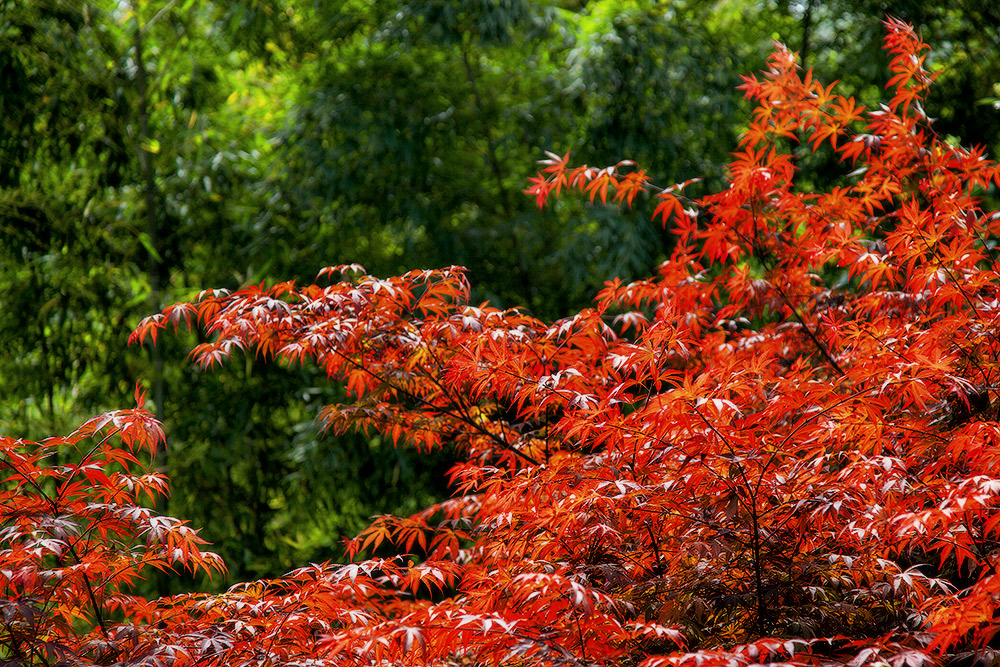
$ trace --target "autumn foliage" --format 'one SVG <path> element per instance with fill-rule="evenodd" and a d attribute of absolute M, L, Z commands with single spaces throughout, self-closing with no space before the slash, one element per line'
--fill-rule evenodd
<path fill-rule="evenodd" d="M 630 203 L 638 196 L 659 198 L 656 214 L 675 232 L 676 248 L 654 278 L 633 283 L 609 281 L 590 309 L 549 324 L 522 312 L 470 305 L 466 274 L 456 267 L 378 279 L 354 265 L 324 268 L 316 285 L 253 286 L 236 292 L 209 291 L 141 322 L 132 340 L 152 342 L 165 327 L 197 326 L 212 335 L 191 354 L 209 368 L 239 353 L 319 366 L 348 387 L 353 403 L 325 408 L 319 419 L 332 432 L 359 427 L 423 449 L 447 447 L 457 452 L 452 498 L 411 517 L 381 517 L 348 545 L 352 563 L 307 565 L 279 579 L 239 584 L 225 593 L 147 601 L 128 595 L 129 584 L 147 568 L 220 569 L 190 527 L 144 508 L 141 497 L 167 491 L 161 475 L 137 472 L 137 452 L 159 444 L 160 429 L 140 407 L 94 419 L 71 436 L 36 443 L 2 440 L 0 501 L 0 659 L 13 663 L 261 665 L 297 664 L 570 665 L 927 665 L 991 659 L 1000 595 L 1000 428 L 997 405 L 1000 216 L 983 203 L 1000 181 L 1000 169 L 981 154 L 938 137 L 922 104 L 933 77 L 925 67 L 926 48 L 909 26 L 889 19 L 887 45 L 892 57 L 888 104 L 868 110 L 796 69 L 794 54 L 778 46 L 762 78 L 746 77 L 741 88 L 757 105 L 722 192 L 690 201 L 680 185 L 659 189 L 628 161 L 607 169 L 570 166 L 568 156 L 551 155 L 527 190 L 539 202 L 577 188 L 593 200 Z M 796 191 L 796 152 L 833 150 L 846 174 L 827 192 Z"/>

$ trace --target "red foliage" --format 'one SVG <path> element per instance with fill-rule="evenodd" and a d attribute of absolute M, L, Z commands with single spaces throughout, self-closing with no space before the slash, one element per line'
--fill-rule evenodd
<path fill-rule="evenodd" d="M 144 505 L 168 493 L 166 477 L 144 469 L 136 455 L 153 454 L 164 439 L 160 426 L 143 407 L 144 393 L 136 386 L 137 407 L 92 418 L 69 436 L 50 438 L 39 443 L 0 437 L 0 652 L 0 664 L 171 664 L 177 654 L 189 654 L 190 638 L 175 635 L 165 628 L 174 600 L 149 601 L 129 593 L 130 586 L 151 567 L 163 571 L 224 572 L 224 567 L 217 555 L 200 550 L 204 542 L 185 522 L 158 514 Z"/>
<path fill-rule="evenodd" d="M 746 77 L 742 88 L 759 106 L 732 164 L 728 189 L 691 202 L 677 185 L 660 191 L 656 215 L 675 221 L 676 249 L 654 278 L 629 284 L 609 281 L 592 308 L 549 325 L 519 311 L 469 305 L 465 274 L 456 267 L 377 280 L 355 265 L 326 268 L 320 278 L 340 276 L 332 285 L 252 287 L 232 293 L 210 292 L 143 321 L 132 336 L 139 343 L 169 325 L 195 322 L 214 337 L 192 353 L 209 367 L 240 350 L 293 363 L 315 362 L 346 384 L 355 402 L 326 408 L 320 418 L 329 429 L 368 428 L 424 448 L 450 446 L 463 455 L 452 473 L 456 496 L 411 518 L 380 517 L 348 546 L 356 563 L 307 566 L 276 580 L 238 585 L 225 594 L 146 602 L 117 592 L 145 565 L 212 567 L 190 530 L 135 505 L 139 490 L 163 488 L 161 478 L 129 476 L 136 459 L 108 443 L 120 431 L 125 445 L 154 446 L 159 434 L 143 412 L 116 413 L 63 440 L 4 444 L 3 532 L 0 536 L 4 659 L 25 661 L 162 662 L 213 664 L 459 664 L 788 665 L 939 664 L 970 652 L 986 652 L 997 630 L 1000 466 L 997 381 L 1000 281 L 996 254 L 1000 215 L 986 210 L 982 195 L 1000 179 L 996 164 L 936 136 L 921 104 L 932 77 L 923 67 L 925 47 L 908 25 L 889 20 L 887 45 L 893 56 L 890 104 L 869 112 L 797 71 L 792 53 L 778 47 L 763 78 Z M 607 169 L 569 168 L 567 156 L 552 155 L 528 190 L 543 206 L 550 193 L 572 188 L 624 203 L 655 187 L 627 161 Z M 825 144 L 857 169 L 828 192 L 795 191 L 795 157 L 782 147 L 798 142 L 814 151 Z M 100 427 L 106 435 L 73 466 L 46 465 L 53 451 L 81 443 Z M 364 558 L 388 542 L 406 557 Z"/>

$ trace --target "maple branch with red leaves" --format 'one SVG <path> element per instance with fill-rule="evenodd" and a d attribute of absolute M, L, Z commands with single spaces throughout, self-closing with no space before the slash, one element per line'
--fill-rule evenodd
<path fill-rule="evenodd" d="M 241 351 L 285 363 L 313 363 L 348 389 L 350 404 L 324 407 L 319 419 L 331 430 L 370 429 L 423 449 L 453 447 L 455 496 L 409 517 L 381 516 L 347 544 L 351 563 L 307 565 L 277 579 L 239 584 L 222 594 L 143 600 L 127 592 L 146 567 L 221 570 L 195 531 L 138 503 L 166 492 L 165 478 L 139 470 L 164 433 L 142 406 L 93 419 L 72 435 L 36 443 L 0 438 L 0 616 L 0 660 L 42 664 L 357 665 L 362 664 L 688 667 L 779 663 L 796 667 L 940 664 L 989 656 L 1000 619 L 1000 427 L 996 380 L 1000 367 L 1000 276 L 994 250 L 1000 219 L 993 206 L 1000 169 L 981 153 L 938 138 L 923 105 L 935 77 L 925 69 L 927 47 L 908 24 L 889 18 L 890 101 L 870 111 L 799 69 L 794 54 L 778 44 L 762 75 L 744 77 L 740 90 L 757 106 L 729 167 L 727 189 L 692 200 L 682 193 L 691 181 L 660 189 L 628 159 L 605 169 L 569 166 L 569 155 L 548 154 L 526 191 L 541 206 L 573 189 L 599 204 L 631 206 L 639 196 L 656 198 L 655 219 L 674 223 L 675 248 L 649 280 L 606 282 L 593 307 L 549 324 L 515 311 L 472 305 L 464 271 L 454 267 L 376 279 L 356 265 L 330 266 L 318 275 L 332 284 L 252 286 L 233 292 L 210 290 L 141 321 L 130 341 L 154 343 L 164 327 L 198 326 L 211 337 L 191 354 L 209 368 Z M 795 143 L 812 152 L 826 147 L 859 168 L 822 192 L 796 190 L 796 158 L 781 147 Z M 48 457 L 59 448 L 70 448 L 80 463 L 54 467 Z"/>

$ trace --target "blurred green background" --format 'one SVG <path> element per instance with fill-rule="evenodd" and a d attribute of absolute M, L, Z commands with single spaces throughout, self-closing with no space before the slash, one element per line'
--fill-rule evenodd
<path fill-rule="evenodd" d="M 775 39 L 800 52 L 807 66 L 870 106 L 879 102 L 887 75 L 881 21 L 888 13 L 916 24 L 934 49 L 930 66 L 941 73 L 927 109 L 940 133 L 985 146 L 994 157 L 1000 146 L 1000 7 L 981 1 L 719 1 L 337 0 L 92 0 L 0 0 L 0 433 L 37 439 L 69 431 L 93 413 L 131 405 L 134 382 L 142 377 L 168 433 L 169 453 L 156 463 L 171 476 L 173 493 L 163 511 L 193 521 L 230 566 L 230 581 L 157 583 L 162 593 L 182 585 L 216 589 L 246 578 L 276 575 L 302 563 L 341 557 L 340 538 L 359 531 L 375 513 L 410 513 L 447 494 L 448 451 L 424 457 L 376 438 L 320 436 L 313 420 L 320 406 L 343 396 L 314 369 L 289 369 L 241 358 L 214 372 L 196 370 L 185 358 L 195 334 L 164 338 L 157 349 L 126 347 L 128 332 L 144 316 L 206 288 L 290 279 L 310 281 L 322 266 L 358 261 L 376 275 L 457 264 L 469 267 L 475 299 L 555 319 L 585 305 L 606 279 L 647 276 L 670 250 L 670 233 L 649 220 L 652 203 L 639 197 L 633 210 L 589 206 L 583 197 L 564 198 L 542 212 L 521 192 L 545 150 L 574 152 L 574 161 L 601 166 L 633 158 L 661 185 L 702 176 L 701 191 L 716 189 L 750 111 L 736 88 L 742 75 L 761 71 Z M 805 181 L 821 186 L 831 158 L 820 155 L 802 161 Z"/>

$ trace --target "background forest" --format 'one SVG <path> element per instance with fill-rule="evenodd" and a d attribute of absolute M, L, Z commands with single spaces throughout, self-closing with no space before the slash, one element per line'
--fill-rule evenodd
<path fill-rule="evenodd" d="M 338 397 L 319 372 L 246 362 L 205 373 L 182 361 L 195 338 L 164 339 L 156 348 L 125 347 L 128 334 L 142 317 L 209 287 L 234 287 L 292 277 L 310 281 L 322 266 L 358 261 L 378 276 L 418 267 L 467 266 L 477 299 L 554 319 L 586 304 L 605 279 L 644 276 L 666 257 L 672 239 L 650 216 L 652 201 L 637 199 L 631 210 L 588 206 L 584 198 L 566 198 L 541 211 L 521 192 L 543 150 L 566 151 L 593 165 L 635 159 L 658 184 L 702 177 L 708 191 L 721 188 L 724 165 L 748 116 L 738 91 L 739 75 L 759 70 L 776 38 L 801 53 L 806 65 L 867 105 L 879 99 L 886 62 L 881 21 L 888 13 L 925 30 L 934 48 L 930 69 L 941 71 L 928 108 L 940 131 L 1000 155 L 1000 10 L 981 0 L 745 2 L 735 0 L 651 2 L 565 0 L 561 2 L 432 0 L 415 2 L 282 0 L 132 0 L 0 0 L 0 433 L 35 438 L 70 430 L 89 415 L 129 403 L 137 376 L 151 383 L 150 401 L 168 430 L 169 453 L 159 461 L 173 482 L 167 513 L 191 519 L 229 564 L 231 581 L 277 574 L 297 564 L 340 557 L 340 538 L 362 529 L 374 513 L 411 513 L 443 496 L 447 454 L 416 457 L 376 437 L 320 435 L 313 417 Z M 804 158 L 805 181 L 839 173 L 832 155 Z"/>

